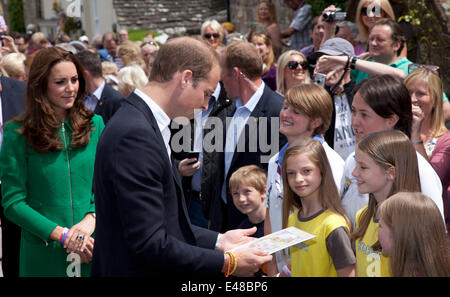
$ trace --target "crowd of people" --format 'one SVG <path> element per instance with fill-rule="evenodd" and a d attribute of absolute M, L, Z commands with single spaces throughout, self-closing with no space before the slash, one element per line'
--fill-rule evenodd
<path fill-rule="evenodd" d="M 281 31 L 273 2 L 259 1 L 256 22 L 249 25 L 249 32 L 234 32 L 234 25 L 209 19 L 202 24 L 199 36 L 173 36 L 160 45 L 150 33 L 140 41 L 130 41 L 126 29 L 95 37 L 91 43 L 86 35 L 75 41 L 64 35 L 52 42 L 41 32 L 3 34 L 0 94 L 1 106 L 0 169 L 3 270 L 4 276 L 231 276 L 450 276 L 450 211 L 450 134 L 445 125 L 450 118 L 450 104 L 444 92 L 438 66 L 415 64 L 407 58 L 405 37 L 388 0 L 361 0 L 357 6 L 356 23 L 340 20 L 331 21 L 323 15 L 339 11 L 333 4 L 313 19 L 310 5 L 301 0 L 285 0 L 285 5 L 296 12 L 289 27 Z M 250 241 L 293 226 L 316 237 L 273 254 L 257 248 L 235 248 Z"/>

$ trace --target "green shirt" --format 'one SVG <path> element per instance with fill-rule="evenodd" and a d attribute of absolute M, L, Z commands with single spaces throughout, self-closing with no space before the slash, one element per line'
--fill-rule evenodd
<path fill-rule="evenodd" d="M 389 64 L 389 66 L 400 69 L 400 70 L 404 71 L 407 76 L 408 72 L 408 66 L 413 63 L 406 58 L 407 57 L 403 57 L 398 59 L 395 63 Z M 357 85 L 359 83 L 363 80 L 370 77 L 371 75 L 359 70 L 355 69 L 351 71 L 351 77 L 356 80 L 355 81 Z M 372 57 L 366 61 L 373 61 Z"/>
<path fill-rule="evenodd" d="M 395 63 L 389 64 L 389 66 L 400 69 L 400 70 L 404 71 L 407 76 L 409 73 L 409 68 L 408 70 L 409 65 L 413 64 L 412 62 L 405 57 L 403 57 L 398 59 Z M 353 69 L 355 70 L 351 70 L 351 77 L 355 80 L 356 84 L 360 83 L 361 81 L 370 77 L 371 75 L 359 70 Z M 443 96 L 443 102 L 448 101 L 448 99 L 444 91 Z M 366 61 L 373 61 L 372 57 Z"/>
<path fill-rule="evenodd" d="M 104 127 L 103 119 L 95 114 L 92 120 L 94 130 L 90 132 L 90 140 L 87 146 L 74 149 L 70 147 L 72 129 L 68 120 L 64 121 L 64 135 L 62 122 L 59 132 L 60 140 L 66 145 L 61 151 L 40 153 L 27 145 L 26 136 L 17 132 L 23 128 L 21 124 L 12 122 L 5 125 L 3 144 L 0 154 L 0 179 L 2 183 L 2 202 L 5 214 L 8 219 L 22 228 L 20 258 L 20 276 L 66 276 L 66 270 L 68 265 L 66 252 L 58 242 L 50 241 L 49 236 L 56 226 L 60 226 L 70 228 L 79 222 L 90 212 L 95 212 L 92 188 L 94 165 L 97 144 Z M 89 272 L 89 265 L 82 264 L 81 271 L 82 275 Z"/>

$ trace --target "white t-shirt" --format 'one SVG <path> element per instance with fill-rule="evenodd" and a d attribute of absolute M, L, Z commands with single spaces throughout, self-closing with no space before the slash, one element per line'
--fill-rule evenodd
<path fill-rule="evenodd" d="M 353 153 L 346 159 L 340 188 L 341 190 L 342 205 L 347 215 L 355 228 L 355 220 L 357 211 L 368 204 L 368 194 L 360 194 L 357 187 L 356 178 L 351 175 L 356 165 L 356 161 L 354 157 L 355 153 Z M 418 160 L 418 165 L 419 175 L 422 193 L 431 198 L 435 202 L 439 209 L 444 220 L 443 202 L 442 193 L 442 184 L 437 174 L 427 160 L 420 154 L 416 152 Z"/>
<path fill-rule="evenodd" d="M 282 229 L 282 213 L 283 191 L 282 176 L 280 171 L 278 174 L 278 162 L 279 152 L 270 159 L 268 166 L 266 193 L 265 205 L 269 210 L 269 214 L 272 233 Z M 326 153 L 339 194 L 340 192 L 340 182 L 343 174 L 344 166 L 344 161 L 324 140 L 322 144 Z M 277 263 L 278 271 L 281 271 L 282 267 L 287 264 L 289 257 L 287 254 L 283 255 L 282 251 L 275 253 Z"/>
<path fill-rule="evenodd" d="M 351 122 L 351 109 L 346 96 L 344 92 L 342 94 L 334 96 L 334 102 L 336 113 L 335 123 L 334 144 L 333 148 L 344 160 L 353 152 L 355 151 L 356 142 L 354 133 Z"/>

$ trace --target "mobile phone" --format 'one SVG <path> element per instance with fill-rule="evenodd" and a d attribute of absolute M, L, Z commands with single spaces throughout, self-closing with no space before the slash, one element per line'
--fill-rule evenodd
<path fill-rule="evenodd" d="M 196 158 L 196 161 L 191 162 L 190 164 L 194 163 L 198 161 L 199 153 L 200 152 L 187 152 L 186 155 L 188 159 L 195 158 Z"/>
<path fill-rule="evenodd" d="M 326 86 L 325 85 L 326 75 L 322 73 L 316 73 L 315 77 L 314 78 L 314 83 L 322 87 Z"/>

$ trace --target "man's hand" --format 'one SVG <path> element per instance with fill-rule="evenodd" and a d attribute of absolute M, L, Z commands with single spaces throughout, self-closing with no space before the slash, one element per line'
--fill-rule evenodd
<path fill-rule="evenodd" d="M 250 248 L 252 249 L 244 249 L 236 251 L 235 254 L 237 261 L 237 267 L 235 273 L 232 275 L 244 277 L 249 277 L 253 276 L 261 268 L 263 264 L 272 261 L 272 255 L 269 255 L 265 250 Z"/>
<path fill-rule="evenodd" d="M 231 230 L 225 233 L 220 235 L 219 240 L 219 250 L 224 251 L 222 252 L 228 251 L 238 246 L 254 240 L 257 238 L 255 238 L 249 237 L 257 231 L 257 227 L 252 227 L 254 228 L 246 229 L 241 229 Z"/>
<path fill-rule="evenodd" d="M 190 176 L 194 175 L 196 171 L 200 169 L 201 163 L 196 159 L 198 158 L 189 158 L 181 160 L 178 166 L 178 170 L 181 176 Z"/>

